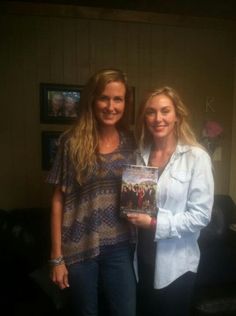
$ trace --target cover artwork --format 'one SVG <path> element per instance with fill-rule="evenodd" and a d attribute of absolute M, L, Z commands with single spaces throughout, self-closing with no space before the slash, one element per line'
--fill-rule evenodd
<path fill-rule="evenodd" d="M 133 165 L 125 165 L 122 176 L 121 197 L 121 214 L 124 215 L 129 212 L 146 213 L 152 216 L 155 216 L 157 211 L 157 207 L 156 203 L 157 199 L 157 190 L 158 172 L 158 168 L 152 167 Z"/>

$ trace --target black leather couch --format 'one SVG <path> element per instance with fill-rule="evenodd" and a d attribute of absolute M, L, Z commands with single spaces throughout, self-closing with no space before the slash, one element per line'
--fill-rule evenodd
<path fill-rule="evenodd" d="M 49 257 L 50 243 L 50 214 L 49 209 L 33 208 L 28 209 L 13 209 L 9 211 L 4 210 L 0 210 L 0 245 L 1 253 L 0 257 L 1 285 L 1 294 L 0 305 L 1 315 L 12 316 L 16 316 L 61 315 L 69 315 L 65 309 L 66 293 L 62 293 L 49 279 L 49 269 L 47 263 Z"/>
<path fill-rule="evenodd" d="M 50 242 L 50 214 L 49 209 L 32 209 L 0 210 L 0 242 L 1 294 L 0 305 L 1 311 L 6 310 L 5 315 L 3 311 L 0 315 L 15 316 L 35 316 L 48 314 L 52 315 L 71 315 L 67 290 L 61 291 L 50 281 L 47 260 L 49 256 Z M 222 316 L 229 315 L 236 315 L 236 232 L 230 229 L 230 225 L 236 222 L 236 208 L 232 199 L 225 195 L 216 195 L 213 210 L 212 220 L 208 226 L 202 230 L 199 240 L 201 252 L 201 257 L 197 279 L 191 316 L 218 315 Z M 104 307 L 100 314 L 106 316 Z"/>
<path fill-rule="evenodd" d="M 215 195 L 211 223 L 200 232 L 199 245 L 201 252 L 201 257 L 197 275 L 192 315 L 196 316 L 215 315 L 219 316 L 236 315 L 236 233 L 233 224 L 236 224 L 236 207 L 232 199 L 226 195 Z"/>

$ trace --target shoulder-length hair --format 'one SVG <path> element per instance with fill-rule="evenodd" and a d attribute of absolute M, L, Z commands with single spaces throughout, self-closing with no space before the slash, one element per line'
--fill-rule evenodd
<path fill-rule="evenodd" d="M 126 74 L 117 69 L 102 69 L 93 75 L 88 81 L 82 91 L 79 106 L 78 118 L 71 130 L 70 143 L 70 158 L 75 167 L 77 180 L 81 185 L 87 177 L 91 174 L 97 162 L 98 138 L 98 123 L 94 114 L 94 105 L 97 99 L 102 93 L 108 83 L 115 82 L 120 82 L 124 84 L 125 88 L 125 108 L 124 113 L 121 119 L 117 124 L 117 128 L 126 129 L 128 125 L 128 121 L 127 112 L 133 101 L 132 98 L 132 93 L 130 87 L 128 86 Z"/>
<path fill-rule="evenodd" d="M 137 141 L 141 149 L 142 148 L 151 144 L 153 139 L 151 134 L 146 126 L 145 119 L 145 115 L 146 107 L 149 101 L 154 97 L 158 95 L 164 95 L 170 99 L 173 103 L 178 120 L 177 120 L 175 128 L 176 137 L 179 142 L 183 144 L 201 146 L 197 141 L 194 133 L 192 129 L 189 124 L 189 116 L 188 111 L 186 107 L 177 92 L 171 87 L 166 86 L 161 88 L 157 88 L 148 93 L 143 101 L 140 106 L 139 109 L 136 122 L 135 133 Z"/>

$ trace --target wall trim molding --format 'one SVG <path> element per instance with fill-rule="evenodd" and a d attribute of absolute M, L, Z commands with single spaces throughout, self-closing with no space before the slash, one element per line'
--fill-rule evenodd
<path fill-rule="evenodd" d="M 164 14 L 126 10 L 112 9 L 89 7 L 74 5 L 53 4 L 25 2 L 9 1 L 3 1 L 0 5 L 0 15 L 27 15 L 50 17 L 59 17 L 101 20 L 107 20 L 125 22 L 156 24 L 168 26 L 195 28 L 231 31 L 235 31 L 236 27 L 236 21 L 215 18 L 186 16 L 182 15 Z"/>

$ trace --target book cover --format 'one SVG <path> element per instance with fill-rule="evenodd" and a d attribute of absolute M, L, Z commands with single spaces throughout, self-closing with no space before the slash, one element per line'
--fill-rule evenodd
<path fill-rule="evenodd" d="M 151 216 L 155 216 L 157 211 L 157 194 L 158 172 L 158 168 L 154 167 L 135 165 L 125 165 L 122 176 L 121 195 L 121 215 L 125 215 L 125 214 L 130 212 L 143 213 L 149 214 Z"/>

